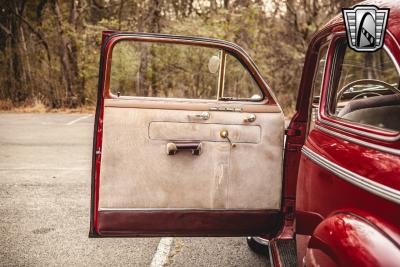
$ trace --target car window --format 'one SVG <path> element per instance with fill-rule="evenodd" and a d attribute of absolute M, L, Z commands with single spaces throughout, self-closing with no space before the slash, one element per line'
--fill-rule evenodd
<path fill-rule="evenodd" d="M 144 42 L 120 41 L 114 45 L 112 52 L 109 89 L 112 94 L 119 96 L 157 97 L 168 98 L 203 99 L 217 100 L 219 91 L 224 92 L 221 99 L 228 100 L 237 100 L 241 99 L 260 100 L 262 95 L 258 86 L 248 72 L 236 58 L 218 49 L 201 46 Z"/>
<path fill-rule="evenodd" d="M 212 73 L 208 70 L 208 62 L 211 57 L 220 54 L 219 50 L 206 47 L 182 45 L 174 45 L 166 44 L 123 41 L 116 44 L 113 49 L 112 55 L 110 81 L 110 90 L 112 93 L 124 96 L 135 96 L 158 97 L 199 99 L 211 99 L 216 98 L 217 94 L 218 72 Z"/>
<path fill-rule="evenodd" d="M 338 47 L 338 54 L 334 70 L 333 88 L 330 100 L 330 113 L 334 116 L 349 121 L 369 126 L 398 131 L 400 130 L 400 99 L 399 74 L 392 60 L 384 49 L 373 52 L 363 53 L 357 52 L 349 48 L 345 42 Z"/>
<path fill-rule="evenodd" d="M 316 119 L 317 119 L 319 105 L 320 99 L 321 90 L 323 79 L 324 69 L 325 71 L 326 59 L 328 45 L 323 45 L 320 49 L 318 53 L 317 66 L 314 76 L 313 84 L 312 88 L 311 115 L 309 126 L 309 131 L 310 131 L 314 128 Z"/>
<path fill-rule="evenodd" d="M 223 96 L 224 98 L 241 99 L 248 99 L 259 100 L 263 97 L 258 87 L 252 76 L 250 74 L 236 58 L 230 55 L 226 55 L 226 66 L 225 75 Z"/>

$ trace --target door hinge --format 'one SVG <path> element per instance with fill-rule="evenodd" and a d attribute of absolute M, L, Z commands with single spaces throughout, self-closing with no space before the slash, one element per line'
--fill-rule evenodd
<path fill-rule="evenodd" d="M 285 131 L 285 135 L 290 136 L 300 136 L 301 134 L 301 130 L 299 129 L 286 129 Z"/>

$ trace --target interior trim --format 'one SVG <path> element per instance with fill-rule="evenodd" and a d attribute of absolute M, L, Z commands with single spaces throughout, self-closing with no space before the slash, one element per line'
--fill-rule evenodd
<path fill-rule="evenodd" d="M 147 236 L 240 236 L 259 235 L 278 232 L 282 217 L 279 211 L 264 210 L 250 211 L 241 211 L 229 210 L 221 211 L 217 210 L 203 211 L 194 210 L 166 211 L 148 210 L 150 211 L 99 211 L 97 230 L 100 236 L 105 237 L 117 236 L 122 237 Z"/>
<path fill-rule="evenodd" d="M 305 146 L 302 147 L 302 153 L 308 158 L 320 166 L 326 169 L 334 174 L 340 178 L 364 190 L 397 204 L 400 204 L 400 191 L 381 184 L 373 181 L 367 178 L 350 171 L 328 160 Z"/>
<path fill-rule="evenodd" d="M 237 103 L 229 102 L 230 103 L 224 102 L 191 100 L 193 101 L 186 100 L 184 101 L 180 100 L 180 101 L 168 99 L 160 99 L 133 98 L 129 99 L 104 99 L 104 107 L 129 108 L 158 109 L 175 110 L 180 110 L 203 111 L 207 110 L 220 111 L 233 111 L 240 110 L 240 112 L 265 113 L 281 113 L 279 106 L 275 105 L 271 105 L 263 103 L 258 104 L 254 104 L 235 102 Z"/>
<path fill-rule="evenodd" d="M 396 155 L 400 155 L 400 150 L 371 143 L 354 138 L 339 133 L 328 129 L 319 125 L 314 126 L 323 132 L 331 135 L 345 140 L 354 143 L 367 147 L 392 154 Z"/>
<path fill-rule="evenodd" d="M 210 112 L 210 117 L 205 124 L 203 119 L 186 130 L 191 140 L 185 140 L 185 133 L 176 127 L 168 127 L 167 135 L 162 136 L 164 130 L 160 128 L 150 136 L 155 138 L 157 131 L 162 131 L 159 135 L 163 140 L 149 139 L 149 125 L 153 121 L 173 123 L 194 120 L 190 117 L 200 112 L 174 110 L 142 109 L 129 108 L 125 109 L 106 107 L 104 113 L 102 135 L 103 133 L 99 194 L 99 207 L 108 208 L 222 208 L 232 209 L 239 208 L 252 210 L 257 209 L 272 210 L 279 209 L 281 205 L 282 177 L 282 169 L 276 167 L 281 165 L 284 124 L 281 113 L 265 114 L 257 114 L 257 120 L 253 123 L 244 123 L 247 114 L 232 112 L 228 113 Z M 167 143 L 181 141 L 202 142 L 202 154 L 195 157 L 188 151 L 170 157 L 167 152 Z M 229 131 L 229 139 L 236 145 L 233 149 L 228 139 L 223 142 L 210 142 L 206 140 L 224 140 L 220 133 L 225 129 Z M 211 131 L 196 130 L 212 127 Z M 241 124 L 239 132 L 238 126 L 232 127 L 233 124 Z M 260 124 L 268 127 L 262 131 Z M 254 140 L 259 143 L 243 143 Z M 243 160 L 250 155 L 252 160 Z M 248 133 L 249 128 L 257 130 Z M 225 126 L 218 124 L 224 122 Z"/>

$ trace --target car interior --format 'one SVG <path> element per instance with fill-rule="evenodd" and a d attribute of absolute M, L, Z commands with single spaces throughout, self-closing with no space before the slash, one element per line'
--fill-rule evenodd
<path fill-rule="evenodd" d="M 396 67 L 387 53 L 384 49 L 369 53 L 359 53 L 354 51 L 346 46 L 343 57 L 336 64 L 336 75 L 339 75 L 336 92 L 332 98 L 332 115 L 341 119 L 365 125 L 393 131 L 400 131 L 400 116 L 397 115 L 400 110 L 400 92 L 399 83 L 400 77 Z"/>
<path fill-rule="evenodd" d="M 351 100 L 338 112 L 338 117 L 351 121 L 387 129 L 398 131 L 400 130 L 400 116 L 398 116 L 400 109 L 400 93 L 395 94 L 375 96 L 367 98 Z"/>

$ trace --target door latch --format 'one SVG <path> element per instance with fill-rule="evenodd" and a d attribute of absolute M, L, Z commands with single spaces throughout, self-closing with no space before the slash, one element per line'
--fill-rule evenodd
<path fill-rule="evenodd" d="M 244 118 L 244 122 L 249 122 L 247 123 L 251 122 L 254 122 L 256 119 L 256 115 L 254 114 L 249 114 Z"/>
<path fill-rule="evenodd" d="M 285 131 L 285 135 L 290 136 L 299 136 L 301 135 L 301 131 L 300 129 L 296 129 L 290 128 L 292 129 L 286 129 Z"/>

